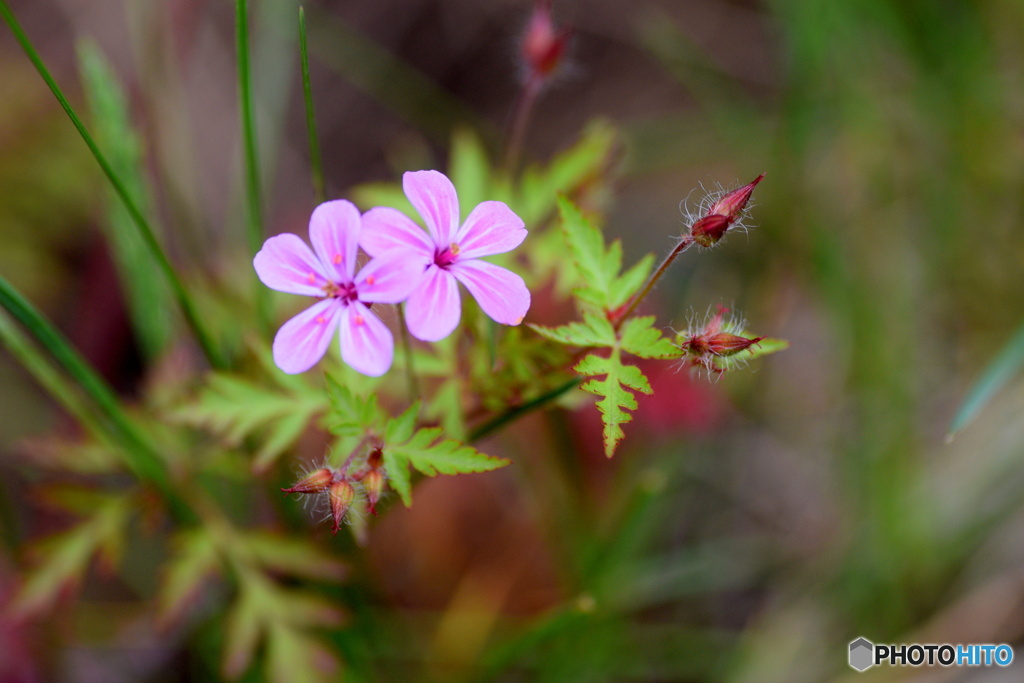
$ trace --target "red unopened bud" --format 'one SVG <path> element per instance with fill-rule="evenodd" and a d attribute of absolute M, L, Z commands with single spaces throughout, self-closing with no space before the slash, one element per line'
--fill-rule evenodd
<path fill-rule="evenodd" d="M 332 518 L 333 520 L 332 533 L 336 534 L 348 510 L 351 506 L 355 496 L 355 490 L 351 484 L 346 480 L 332 482 L 328 490 Z"/>
<path fill-rule="evenodd" d="M 763 179 L 764 174 L 760 174 L 756 179 L 740 188 L 726 193 L 712 204 L 705 215 L 694 223 L 690 230 L 690 234 L 694 242 L 705 247 L 710 247 L 717 243 L 736 222 L 740 219 L 756 185 Z"/>
<path fill-rule="evenodd" d="M 715 214 L 700 219 L 691 227 L 691 235 L 696 243 L 705 247 L 710 247 L 717 243 L 724 235 L 727 231 L 730 225 L 730 221 L 726 216 Z"/>
<path fill-rule="evenodd" d="M 708 352 L 720 356 L 730 356 L 746 349 L 755 344 L 763 339 L 764 337 L 748 338 L 724 332 L 721 332 L 716 334 L 705 337 L 703 341 L 706 346 Z"/>
<path fill-rule="evenodd" d="M 543 79 L 549 76 L 557 69 L 565 53 L 569 37 L 568 29 L 556 27 L 551 16 L 551 0 L 537 0 L 521 44 L 521 55 L 526 66 L 528 77 Z"/>
<path fill-rule="evenodd" d="M 385 482 L 385 475 L 381 469 L 371 469 L 365 475 L 362 480 L 363 487 L 366 492 L 369 509 L 370 514 L 376 515 L 375 507 L 382 494 Z"/>
<path fill-rule="evenodd" d="M 742 187 L 727 193 L 715 202 L 709 211 L 709 214 L 716 214 L 726 216 L 730 221 L 734 221 L 746 206 L 756 185 L 765 177 L 763 173 L 753 181 Z"/>
<path fill-rule="evenodd" d="M 333 472 L 327 468 L 321 468 L 316 470 L 289 488 L 280 489 L 286 494 L 297 493 L 309 494 L 323 492 L 331 483 L 333 479 Z"/>

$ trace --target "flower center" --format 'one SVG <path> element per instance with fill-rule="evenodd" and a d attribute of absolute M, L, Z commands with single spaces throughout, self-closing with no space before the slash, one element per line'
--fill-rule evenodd
<path fill-rule="evenodd" d="M 455 262 L 461 250 L 457 243 L 451 243 L 446 249 L 438 249 L 435 253 L 434 262 L 438 267 L 445 268 Z"/>
<path fill-rule="evenodd" d="M 344 283 L 340 284 L 329 282 L 323 288 L 325 297 L 339 299 L 342 303 L 349 304 L 358 300 L 358 293 L 354 283 Z"/>

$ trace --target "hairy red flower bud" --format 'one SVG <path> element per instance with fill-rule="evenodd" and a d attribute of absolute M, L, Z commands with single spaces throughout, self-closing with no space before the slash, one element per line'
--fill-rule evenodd
<path fill-rule="evenodd" d="M 332 482 L 328 490 L 332 518 L 333 522 L 332 529 L 332 533 L 336 534 L 347 512 L 353 503 L 355 496 L 355 488 L 345 479 Z"/>
<path fill-rule="evenodd" d="M 741 218 L 756 185 L 764 178 L 762 174 L 746 185 L 723 195 L 714 201 L 704 216 L 694 222 L 690 230 L 690 236 L 699 246 L 710 247 L 717 243 Z"/>
<path fill-rule="evenodd" d="M 538 0 L 535 5 L 520 47 L 521 56 L 526 67 L 528 78 L 544 79 L 551 75 L 559 66 L 567 48 L 570 33 L 568 29 L 556 27 L 552 18 L 550 0 Z"/>
<path fill-rule="evenodd" d="M 327 468 L 321 468 L 314 471 L 307 476 L 296 483 L 292 487 L 280 489 L 286 494 L 297 493 L 307 494 L 324 492 L 331 483 L 334 477 L 333 472 Z"/>

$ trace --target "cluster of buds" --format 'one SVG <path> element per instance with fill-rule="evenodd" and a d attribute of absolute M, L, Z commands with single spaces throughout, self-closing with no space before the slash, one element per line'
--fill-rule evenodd
<path fill-rule="evenodd" d="M 286 494 L 300 494 L 326 497 L 332 521 L 332 533 L 336 534 L 356 499 L 358 485 L 366 496 L 370 513 L 376 515 L 375 507 L 381 496 L 386 482 L 386 477 L 383 467 L 383 457 L 380 448 L 374 448 L 366 459 L 364 467 L 354 473 L 349 474 L 346 467 L 339 469 L 321 467 L 313 471 L 290 487 L 280 489 Z"/>
<path fill-rule="evenodd" d="M 755 187 L 764 178 L 763 173 L 751 182 L 737 189 L 706 200 L 702 205 L 699 215 L 690 227 L 689 239 L 702 247 L 711 247 L 718 243 L 730 229 L 741 226 L 748 202 Z"/>
<path fill-rule="evenodd" d="M 553 75 L 563 61 L 569 43 L 570 31 L 564 27 L 557 27 L 552 19 L 551 0 L 537 0 L 534 5 L 534 9 L 520 45 L 520 54 L 524 69 L 524 75 L 527 82 L 539 84 L 544 82 Z"/>
<path fill-rule="evenodd" d="M 684 365 L 698 369 L 703 368 L 709 373 L 721 374 L 730 367 L 730 359 L 761 341 L 764 337 L 746 337 L 740 321 L 724 318 L 729 309 L 719 307 L 718 312 L 707 321 L 701 328 L 683 333 L 677 336 L 677 344 L 685 352 Z"/>

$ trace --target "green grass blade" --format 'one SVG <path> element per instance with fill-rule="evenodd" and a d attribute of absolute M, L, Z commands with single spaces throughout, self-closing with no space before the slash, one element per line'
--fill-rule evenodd
<path fill-rule="evenodd" d="M 124 446 L 126 464 L 139 478 L 153 483 L 163 488 L 167 487 L 168 481 L 164 467 L 156 453 L 124 412 L 116 395 L 106 383 L 74 349 L 63 335 L 50 323 L 11 285 L 0 276 L 0 306 L 7 311 L 32 334 L 36 340 L 66 371 L 86 395 L 92 399 L 116 441 Z"/>
<path fill-rule="evenodd" d="M 1008 343 L 991 362 L 968 393 L 964 401 L 952 420 L 949 429 L 950 438 L 969 424 L 998 392 L 1024 367 L 1024 324 L 1022 324 Z"/>
<path fill-rule="evenodd" d="M 147 214 L 153 194 L 145 179 L 142 140 L 131 123 L 126 97 L 111 67 L 96 44 L 89 39 L 78 44 L 78 59 L 84 92 L 88 105 L 97 142 L 106 148 L 111 165 L 140 209 Z M 147 247 L 127 212 L 111 189 L 107 205 L 107 218 L 101 223 L 110 242 L 136 336 L 144 355 L 150 359 L 157 358 L 170 342 L 172 333 L 171 318 L 165 313 L 173 306 L 166 284 L 154 270 L 146 252 Z"/>
<path fill-rule="evenodd" d="M 53 362 L 34 345 L 6 312 L 0 310 L 0 342 L 8 351 L 60 405 L 93 435 L 101 438 L 107 435 L 107 429 L 81 394 L 79 387 L 70 382 L 54 367 Z"/>
<path fill-rule="evenodd" d="M 315 199 L 318 204 L 326 201 L 326 195 L 319 143 L 317 134 L 315 114 L 311 90 L 306 25 L 304 8 L 299 6 L 299 36 L 301 67 L 306 119 L 309 147 L 312 182 Z"/>
<path fill-rule="evenodd" d="M 11 29 L 22 48 L 58 101 L 83 139 L 124 205 L 159 268 L 166 278 L 188 322 L 209 363 L 215 367 L 223 367 L 223 361 L 200 318 L 192 300 L 155 235 L 149 223 L 133 200 L 126 187 L 79 118 L 48 70 L 38 53 L 7 4 L 6 0 L 0 0 L 0 14 Z"/>
<path fill-rule="evenodd" d="M 254 118 L 250 70 L 248 16 L 248 0 L 236 0 L 236 46 L 238 89 L 240 101 L 241 124 L 243 132 L 246 179 L 247 218 L 246 225 L 247 243 L 251 254 L 255 255 L 263 245 L 262 207 L 262 198 L 258 151 Z M 269 330 L 269 291 L 256 280 L 256 299 L 258 320 L 262 329 Z"/>
<path fill-rule="evenodd" d="M 262 229 L 261 186 L 251 90 L 247 0 L 236 0 L 236 47 L 238 84 L 240 103 L 241 123 L 243 131 L 247 195 L 247 235 L 248 245 L 254 255 L 262 245 Z"/>

